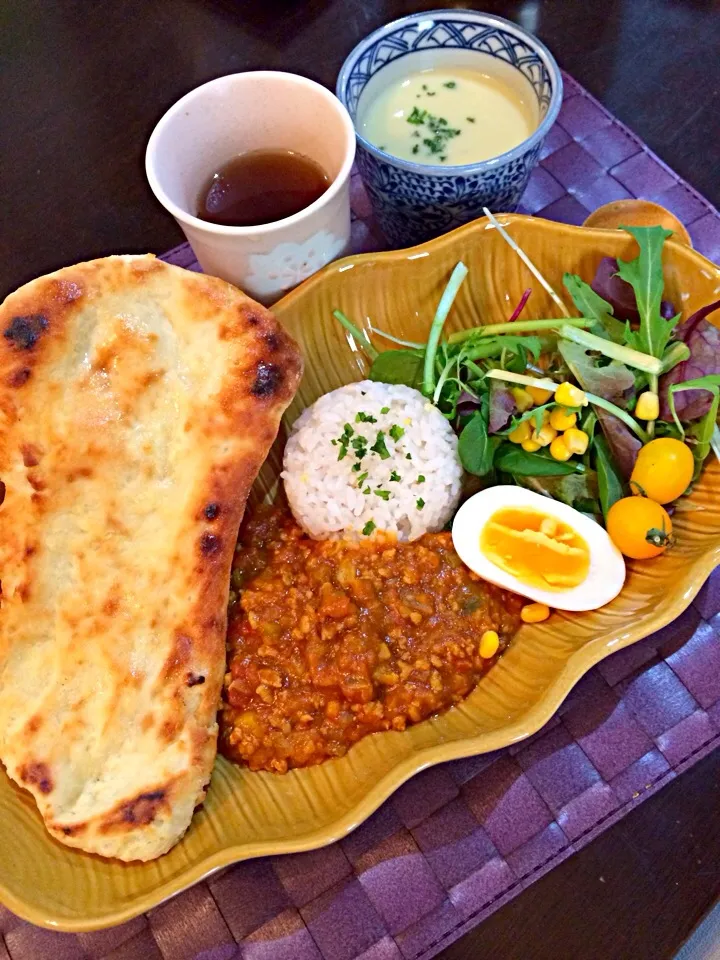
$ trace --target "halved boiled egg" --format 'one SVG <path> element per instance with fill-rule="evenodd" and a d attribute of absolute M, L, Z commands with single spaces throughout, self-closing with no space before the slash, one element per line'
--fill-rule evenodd
<path fill-rule="evenodd" d="M 452 530 L 454 547 L 463 562 L 485 580 L 538 602 L 566 611 L 581 611 L 599 608 L 614 598 L 621 591 L 625 578 L 625 564 L 621 554 L 604 529 L 592 519 L 567 505 L 521 487 L 505 485 L 487 488 L 468 499 L 456 513 Z"/>

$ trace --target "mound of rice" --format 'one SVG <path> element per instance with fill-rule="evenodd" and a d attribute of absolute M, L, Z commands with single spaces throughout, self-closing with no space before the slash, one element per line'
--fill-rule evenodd
<path fill-rule="evenodd" d="M 294 425 L 285 449 L 283 478 L 290 507 L 298 523 L 315 539 L 347 537 L 359 538 L 380 530 L 397 534 L 400 540 L 413 540 L 426 532 L 441 530 L 453 514 L 460 495 L 462 471 L 457 452 L 457 438 L 447 420 L 420 392 L 405 386 L 362 381 L 329 392 L 302 413 Z"/>

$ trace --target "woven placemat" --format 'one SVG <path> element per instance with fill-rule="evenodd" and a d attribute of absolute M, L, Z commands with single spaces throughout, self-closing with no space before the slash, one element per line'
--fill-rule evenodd
<path fill-rule="evenodd" d="M 366 960 L 427 960 L 720 744 L 720 570 L 716 571 L 685 613 L 662 631 L 606 659 L 581 680 L 550 723 L 535 736 L 508 749 L 435 767 L 412 779 L 354 833 L 333 846 L 304 854 L 247 861 L 225 870 L 144 916 L 111 930 L 75 936 L 36 929 L 0 907 L 0 960 Z M 673 211 L 688 226 L 697 250 L 720 262 L 720 214 L 567 75 L 565 99 L 559 120 L 548 137 L 541 166 L 534 172 L 520 211 L 577 224 L 604 201 L 634 196 L 655 200 Z M 381 248 L 359 177 L 353 177 L 353 238 L 356 251 Z M 186 244 L 164 256 L 172 262 L 198 270 L 191 249 Z"/>

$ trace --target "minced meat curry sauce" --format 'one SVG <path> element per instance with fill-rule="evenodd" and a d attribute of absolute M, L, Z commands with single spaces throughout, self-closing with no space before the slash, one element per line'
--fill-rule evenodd
<path fill-rule="evenodd" d="M 465 698 L 496 659 L 480 657 L 479 640 L 485 630 L 498 632 L 501 652 L 520 623 L 521 598 L 481 580 L 457 558 L 449 533 L 427 534 L 408 544 L 380 535 L 360 541 L 315 541 L 307 537 L 285 508 L 265 508 L 245 525 L 235 554 L 228 635 L 228 662 L 221 713 L 221 751 L 230 759 L 255 769 L 281 772 L 343 755 L 353 743 L 371 732 L 404 729 Z"/>

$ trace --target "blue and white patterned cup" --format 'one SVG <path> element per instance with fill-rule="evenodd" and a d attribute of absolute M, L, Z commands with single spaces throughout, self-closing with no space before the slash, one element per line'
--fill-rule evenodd
<path fill-rule="evenodd" d="M 421 242 L 482 215 L 483 206 L 499 213 L 515 210 L 538 158 L 545 137 L 556 118 L 562 102 L 562 77 L 556 61 L 540 41 L 517 25 L 500 17 L 468 10 L 447 9 L 409 15 L 376 30 L 355 47 L 340 69 L 336 92 L 355 122 L 357 139 L 357 165 L 372 202 L 374 213 L 389 242 L 398 247 Z M 517 147 L 496 157 L 476 163 L 452 167 L 422 164 L 395 157 L 374 145 L 357 132 L 358 107 L 366 87 L 372 82 L 373 91 L 409 72 L 436 67 L 473 67 L 474 59 L 487 65 L 487 54 L 522 73 L 536 93 L 540 123 L 533 133 Z"/>

